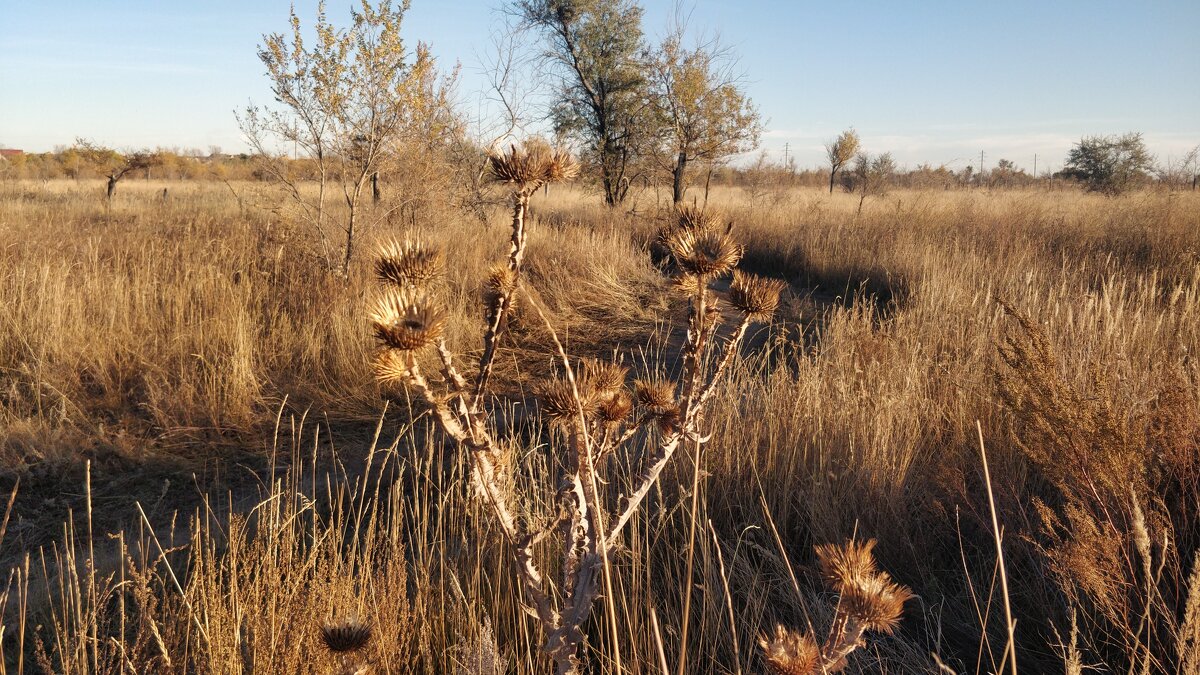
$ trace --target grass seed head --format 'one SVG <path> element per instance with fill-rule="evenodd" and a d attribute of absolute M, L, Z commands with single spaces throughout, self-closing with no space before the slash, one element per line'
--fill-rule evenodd
<path fill-rule="evenodd" d="M 730 304 L 752 320 L 759 321 L 768 321 L 779 305 L 780 295 L 786 285 L 778 279 L 767 279 L 735 270 L 729 293 Z"/>
<path fill-rule="evenodd" d="M 344 653 L 357 651 L 366 646 L 372 635 L 371 625 L 351 620 L 332 624 L 326 624 L 321 627 L 321 636 L 323 644 L 333 653 Z"/>
<path fill-rule="evenodd" d="M 435 342 L 442 334 L 446 321 L 446 314 L 438 307 L 424 293 L 392 290 L 388 292 L 377 304 L 371 316 L 371 320 L 376 338 L 385 346 L 396 350 L 407 351 L 418 350 Z"/>
<path fill-rule="evenodd" d="M 399 288 L 424 289 L 444 273 L 444 260 L 440 251 L 410 240 L 399 242 L 392 240 L 379 248 L 375 264 L 375 275 L 383 282 Z"/>
<path fill-rule="evenodd" d="M 707 278 L 718 277 L 730 272 L 740 260 L 743 252 L 743 247 L 727 234 L 712 232 L 679 231 L 669 237 L 668 247 L 678 266 L 685 273 Z"/>
<path fill-rule="evenodd" d="M 774 675 L 812 675 L 817 672 L 820 661 L 820 649 L 816 642 L 810 635 L 793 631 L 777 625 L 772 635 L 759 637 L 759 644 L 762 649 L 770 672 Z"/>

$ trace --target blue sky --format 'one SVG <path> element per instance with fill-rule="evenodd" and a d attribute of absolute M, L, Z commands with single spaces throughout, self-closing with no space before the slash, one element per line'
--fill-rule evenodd
<path fill-rule="evenodd" d="M 983 149 L 986 167 L 1003 157 L 1029 169 L 1037 152 L 1040 170 L 1057 164 L 1080 135 L 1142 130 L 1152 151 L 1165 159 L 1200 142 L 1200 1 L 1167 1 L 837 2 L 696 0 L 687 3 L 693 29 L 715 31 L 738 53 L 749 92 L 768 122 L 762 145 L 772 157 L 781 158 L 785 145 L 802 167 L 821 163 L 821 144 L 851 124 L 859 130 L 869 151 L 891 150 L 901 164 L 949 163 L 956 168 L 976 163 Z M 170 146 L 239 150 L 243 147 L 232 111 L 251 102 L 271 101 L 255 51 L 263 33 L 286 29 L 287 0 L 181 2 L 162 0 L 0 0 L 0 145 L 40 152 L 82 136 L 117 147 Z M 472 109 L 484 82 L 478 71 L 503 0 L 413 0 L 404 28 L 409 42 L 427 41 L 444 66 L 462 65 L 458 96 Z M 645 30 L 651 38 L 663 34 L 673 3 L 646 0 Z M 328 13 L 336 22 L 348 15 L 349 0 L 329 0 Z M 296 1 L 301 18 L 312 18 L 315 0 Z"/>

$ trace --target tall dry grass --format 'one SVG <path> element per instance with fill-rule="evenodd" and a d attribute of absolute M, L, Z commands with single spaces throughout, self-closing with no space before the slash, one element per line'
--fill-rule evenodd
<path fill-rule="evenodd" d="M 800 190 L 763 195 L 716 188 L 709 199 L 728 213 L 746 250 L 742 267 L 789 282 L 783 309 L 716 394 L 696 513 L 692 512 L 690 460 L 670 468 L 614 563 L 614 617 L 601 602 L 582 655 L 592 671 L 656 672 L 679 651 L 689 522 L 710 530 L 696 540 L 687 652 L 701 672 L 754 672 L 763 666 L 754 646 L 776 623 L 823 634 L 835 616 L 812 557 L 813 545 L 874 537 L 879 565 L 917 594 L 896 634 L 852 655 L 848 672 L 930 672 L 936 656 L 956 672 L 995 672 L 1008 646 L 975 424 L 982 423 L 1003 536 L 1022 672 L 1058 672 L 1071 663 L 1153 673 L 1196 672 L 1200 606 L 1195 557 L 1200 410 L 1193 353 L 1200 347 L 1200 199 L 1188 194 L 1140 193 L 1117 199 L 1072 193 L 900 192 L 867 202 L 860 216 L 853 198 Z M 384 671 L 453 672 L 457 664 L 508 661 L 509 672 L 545 672 L 535 624 L 524 614 L 503 543 L 469 493 L 464 467 L 403 399 L 386 412 L 370 374 L 369 261 L 361 259 L 346 282 L 318 274 L 299 234 L 253 208 L 243 214 L 223 186 L 173 185 L 165 203 L 157 185 L 130 184 L 106 213 L 100 186 L 1 184 L 0 357 L 4 497 L 20 482 L 0 552 L 16 568 L 7 587 L 3 642 L 7 671 L 35 672 L 40 658 L 55 672 L 329 672 L 336 664 L 320 645 L 319 625 L 355 614 L 373 620 L 372 656 Z M 647 255 L 660 224 L 652 195 L 642 194 L 635 214 L 608 212 L 591 195 L 557 188 L 534 198 L 527 280 L 575 354 L 623 354 L 636 365 L 670 367 L 671 319 L 682 311 Z M 506 249 L 502 212 L 486 227 L 446 209 L 428 208 L 379 229 L 378 237 L 418 229 L 450 259 L 447 337 L 453 349 L 470 354 L 483 310 L 477 291 L 488 263 Z M 521 349 L 504 348 L 496 362 L 523 483 L 532 490 L 551 470 L 522 385 L 552 367 L 549 345 L 534 325 L 515 321 Z"/>

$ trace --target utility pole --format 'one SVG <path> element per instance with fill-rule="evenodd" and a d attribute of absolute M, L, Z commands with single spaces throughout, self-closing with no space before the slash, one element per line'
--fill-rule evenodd
<path fill-rule="evenodd" d="M 984 177 L 984 151 L 981 150 L 980 155 L 979 179 L 980 185 L 982 188 Z"/>
<path fill-rule="evenodd" d="M 1037 155 L 1036 152 L 1034 156 L 1033 171 L 1033 175 L 1036 182 L 1037 176 Z"/>
<path fill-rule="evenodd" d="M 785 169 L 788 165 L 788 160 L 790 145 L 790 143 L 785 143 L 784 154 L 784 158 L 783 162 Z"/>

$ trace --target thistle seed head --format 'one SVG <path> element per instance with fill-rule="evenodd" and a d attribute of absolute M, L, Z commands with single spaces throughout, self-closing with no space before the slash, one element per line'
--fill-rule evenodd
<path fill-rule="evenodd" d="M 583 367 L 577 371 L 580 375 L 579 380 L 581 391 L 586 390 L 600 399 L 605 399 L 611 397 L 624 388 L 628 368 L 619 364 L 593 359 L 589 359 L 583 362 Z"/>
<path fill-rule="evenodd" d="M 412 371 L 407 354 L 391 349 L 384 348 L 378 352 L 373 362 L 373 369 L 377 382 L 384 385 L 403 384 L 407 383 L 412 375 Z"/>
<path fill-rule="evenodd" d="M 762 649 L 770 672 L 776 675 L 812 675 L 817 672 L 820 660 L 820 649 L 815 640 L 810 635 L 793 631 L 777 625 L 773 634 L 760 636 L 759 644 Z"/>
<path fill-rule="evenodd" d="M 323 625 L 321 629 L 321 638 L 326 648 L 335 653 L 343 653 L 352 652 L 362 649 L 369 642 L 372 632 L 371 625 L 352 620 L 343 622 Z"/>
<path fill-rule="evenodd" d="M 704 232 L 716 229 L 720 223 L 720 216 L 714 212 L 708 212 L 695 206 L 681 205 L 675 211 L 674 224 L 676 229 L 695 232 Z"/>
<path fill-rule="evenodd" d="M 552 148 L 541 139 L 531 139 L 526 141 L 519 147 L 514 143 L 507 152 L 489 153 L 489 169 L 494 179 L 501 182 L 515 183 L 520 190 L 530 192 L 548 183 L 569 181 L 579 174 L 579 165 L 566 150 Z"/>
<path fill-rule="evenodd" d="M 895 583 L 887 573 L 879 570 L 873 557 L 872 552 L 876 542 L 872 539 L 863 542 L 853 541 L 840 545 L 825 544 L 816 547 L 823 578 L 841 595 L 840 607 L 870 630 L 890 633 L 898 626 L 903 610 L 904 603 L 914 596 L 909 588 Z"/>
<path fill-rule="evenodd" d="M 431 344 L 441 336 L 446 322 L 446 314 L 423 293 L 393 290 L 388 292 L 377 304 L 371 316 L 372 325 L 376 338 L 386 347 L 403 351 L 417 350 Z"/>
<path fill-rule="evenodd" d="M 836 591 L 840 593 L 845 588 L 856 584 L 877 574 L 878 570 L 872 552 L 876 542 L 873 538 L 863 541 L 851 541 L 844 544 L 822 544 L 815 547 L 823 579 Z"/>
<path fill-rule="evenodd" d="M 380 281 L 401 288 L 424 289 L 444 272 L 444 260 L 440 251 L 411 240 L 400 242 L 394 240 L 380 246 L 375 263 L 375 272 Z"/>
<path fill-rule="evenodd" d="M 914 596 L 909 588 L 894 583 L 888 574 L 881 572 L 844 588 L 841 592 L 841 608 L 864 625 L 866 629 L 891 634 L 899 624 L 903 611 L 903 604 Z"/>
<path fill-rule="evenodd" d="M 752 320 L 767 322 L 778 307 L 781 293 L 786 285 L 780 280 L 760 277 L 735 270 L 729 293 L 730 304 Z"/>
<path fill-rule="evenodd" d="M 541 411 L 552 425 L 568 425 L 577 421 L 581 411 L 577 405 L 575 395 L 570 381 L 565 378 L 556 378 L 543 384 L 539 389 L 538 393 L 542 403 Z M 581 388 L 579 392 L 579 402 L 582 406 L 582 411 L 585 417 L 591 418 L 595 415 L 598 405 L 597 399 Z"/>
<path fill-rule="evenodd" d="M 653 379 L 635 381 L 635 392 L 638 402 L 648 413 L 657 417 L 663 417 L 677 414 L 678 408 L 675 397 L 675 383 L 664 378 L 651 378 Z"/>
<path fill-rule="evenodd" d="M 626 420 L 632 411 L 633 403 L 629 395 L 624 390 L 620 390 L 601 402 L 598 408 L 598 416 L 601 421 L 607 424 L 618 424 Z"/>
<path fill-rule="evenodd" d="M 667 245 L 678 266 L 683 272 L 705 278 L 718 277 L 728 273 L 738 264 L 744 248 L 727 234 L 712 232 L 679 231 L 670 236 Z"/>

